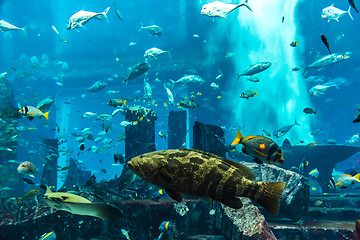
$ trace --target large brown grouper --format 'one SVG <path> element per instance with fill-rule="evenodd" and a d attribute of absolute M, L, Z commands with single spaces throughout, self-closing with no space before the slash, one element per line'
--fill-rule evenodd
<path fill-rule="evenodd" d="M 274 215 L 279 211 L 282 193 L 285 187 L 285 182 L 254 182 L 255 176 L 251 169 L 237 162 L 221 158 L 215 155 L 196 150 L 180 149 L 173 150 L 166 150 L 147 153 L 133 158 L 127 164 L 134 173 L 148 182 L 165 190 L 170 197 L 175 200 L 181 202 L 182 200 L 182 194 L 198 197 L 210 198 L 233 208 L 238 209 L 242 207 L 242 201 L 237 197 L 246 197 L 254 200 Z"/>

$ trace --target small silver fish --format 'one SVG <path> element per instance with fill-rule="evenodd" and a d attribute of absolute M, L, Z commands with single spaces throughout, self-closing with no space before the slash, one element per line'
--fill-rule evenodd
<path fill-rule="evenodd" d="M 156 25 L 145 26 L 145 28 L 141 23 L 141 28 L 138 30 L 141 31 L 143 29 L 147 30 L 151 35 L 162 36 L 163 32 L 163 29 L 160 27 Z"/>
<path fill-rule="evenodd" d="M 158 48 L 154 48 L 156 47 L 152 48 L 151 48 L 147 50 L 146 51 L 144 55 L 145 58 L 156 58 L 156 57 L 165 53 L 168 53 L 171 59 L 171 56 L 170 51 L 165 51 Z"/>

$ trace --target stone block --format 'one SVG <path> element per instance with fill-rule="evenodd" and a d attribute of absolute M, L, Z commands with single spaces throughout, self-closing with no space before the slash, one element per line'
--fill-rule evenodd
<path fill-rule="evenodd" d="M 182 145 L 186 140 L 186 124 L 187 112 L 185 111 L 171 111 L 169 112 L 168 125 L 168 149 L 177 149 L 182 147 Z"/>
<path fill-rule="evenodd" d="M 206 152 L 212 153 L 220 157 L 225 158 L 228 147 L 225 143 L 224 131 L 221 127 L 214 125 L 205 124 L 198 121 L 196 121 L 193 127 L 193 149 L 202 150 Z"/>
<path fill-rule="evenodd" d="M 233 209 L 224 205 L 220 203 L 216 202 L 214 204 L 216 211 L 215 225 L 217 230 L 221 232 L 227 239 L 236 240 L 250 239 L 267 240 L 275 240 L 276 238 L 265 220 L 265 217 L 261 213 L 257 207 L 253 205 L 250 199 L 246 198 L 240 198 L 244 206 L 240 209 Z"/>

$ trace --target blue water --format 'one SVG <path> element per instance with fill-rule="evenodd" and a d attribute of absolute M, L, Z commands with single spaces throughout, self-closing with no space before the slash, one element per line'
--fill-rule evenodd
<path fill-rule="evenodd" d="M 352 8 L 353 22 L 346 13 L 338 22 L 321 20 L 321 10 L 332 3 L 327 1 L 257 1 L 248 1 L 254 12 L 242 7 L 232 13 L 226 19 L 206 17 L 200 14 L 201 6 L 211 1 L 143 1 L 138 0 L 113 2 L 97 1 L 32 1 L 4 0 L 0 2 L 1 18 L 19 27 L 25 27 L 27 34 L 19 30 L 0 34 L 0 72 L 6 72 L 15 94 L 14 104 L 35 106 L 41 100 L 49 96 L 55 99 L 55 104 L 51 107 L 48 126 L 43 118 L 30 122 L 26 119 L 19 120 L 18 125 L 39 129 L 22 135 L 23 142 L 28 143 L 19 145 L 18 161 L 33 160 L 40 169 L 43 163 L 41 153 L 30 156 L 26 152 L 37 149 L 42 138 L 64 138 L 69 141 L 62 146 L 68 149 L 75 149 L 73 153 L 60 157 L 58 165 L 65 166 L 70 157 L 81 160 L 84 168 L 92 170 L 99 180 L 112 178 L 120 173 L 123 166 L 113 166 L 113 152 L 124 152 L 124 142 L 116 142 L 117 135 L 124 132 L 124 127 L 118 126 L 125 117 L 120 114 L 105 123 L 112 123 L 112 132 L 105 137 L 113 140 L 112 147 L 104 152 L 95 154 L 86 150 L 93 145 L 100 148 L 103 144 L 85 140 L 86 151 L 81 152 L 71 133 L 80 133 L 81 129 L 89 127 L 96 138 L 101 129 L 101 121 L 94 121 L 95 117 L 81 118 L 81 114 L 87 112 L 111 114 L 116 108 L 105 105 L 109 99 L 124 96 L 134 97 L 143 95 L 143 76 L 129 82 L 123 86 L 122 76 L 128 76 L 128 68 L 144 60 L 143 53 L 152 46 L 171 51 L 171 58 L 166 54 L 150 61 L 149 82 L 153 88 L 153 97 L 157 106 L 150 101 L 141 104 L 154 110 L 158 115 L 156 126 L 156 150 L 167 149 L 167 143 L 157 135 L 159 131 L 167 129 L 167 118 L 169 110 L 176 110 L 177 106 L 163 107 L 168 98 L 162 84 L 172 79 L 177 80 L 193 68 L 205 80 L 204 84 L 172 89 L 176 103 L 194 94 L 194 100 L 200 104 L 199 108 L 190 111 L 190 128 L 195 121 L 223 126 L 226 133 L 226 141 L 230 144 L 235 135 L 235 130 L 245 125 L 244 135 L 260 135 L 263 129 L 272 132 L 279 127 L 292 124 L 296 118 L 302 127 L 295 126 L 285 137 L 276 140 L 280 145 L 287 136 L 294 145 L 301 141 L 322 143 L 331 138 L 341 144 L 360 131 L 358 124 L 353 124 L 352 120 L 357 111 L 358 98 L 359 50 L 360 32 L 359 17 Z M 320 38 L 320 34 L 326 34 L 333 53 L 352 52 L 350 59 L 319 71 L 311 69 L 306 76 L 320 76 L 325 79 L 323 83 L 338 78 L 348 82 L 336 88 L 331 88 L 322 96 L 309 96 L 308 91 L 314 84 L 305 81 L 302 75 L 303 68 L 328 53 Z M 70 16 L 79 10 L 101 12 L 110 5 L 108 16 L 109 22 L 93 20 L 77 30 L 65 30 Z M 252 83 L 243 78 L 237 80 L 235 75 L 251 65 L 262 61 L 272 62 L 271 68 L 259 74 L 260 83 Z M 139 31 L 141 24 L 145 26 L 155 24 L 161 26 L 164 32 L 162 37 L 151 36 L 144 30 Z M 95 93 L 85 91 L 97 80 L 104 80 L 109 84 L 105 89 Z M 240 93 L 246 90 L 258 91 L 259 95 L 248 100 L 239 98 Z M 317 115 L 306 115 L 301 111 L 306 107 L 311 107 L 317 111 Z M 117 19 L 114 10 L 114 2 L 124 16 L 124 21 Z M 30 59 L 33 55 L 39 59 L 39 66 L 33 67 Z M 347 10 L 348 2 L 335 3 L 337 8 Z M 55 64 L 54 60 L 68 63 L 67 70 Z M 322 129 L 321 133 L 314 137 L 309 134 L 313 129 Z M 220 85 L 220 90 L 214 90 L 209 86 L 213 82 Z M 299 42 L 295 49 L 288 45 L 294 40 Z M 104 93 L 109 90 L 116 90 L 120 93 L 109 95 Z M 341 40 L 333 42 L 339 34 L 345 34 Z M 224 58 L 229 51 L 236 54 L 230 58 Z M 220 71 L 224 73 L 221 80 L 215 80 Z M 302 68 L 297 72 L 290 71 L 295 66 Z M 53 131 L 57 123 L 61 132 Z M 129 42 L 136 42 L 135 46 L 129 46 Z M 62 82 L 62 86 L 56 85 L 57 80 Z M 157 76 L 162 82 L 154 82 Z M 58 34 L 51 27 L 56 26 Z M 103 174 L 100 169 L 107 169 Z M 43 62 L 48 58 L 49 64 Z M 28 74 L 25 78 L 19 75 Z M 280 22 L 284 15 L 284 23 Z"/>

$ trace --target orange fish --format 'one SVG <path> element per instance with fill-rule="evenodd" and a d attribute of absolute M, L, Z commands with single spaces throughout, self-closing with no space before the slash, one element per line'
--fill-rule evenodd
<path fill-rule="evenodd" d="M 231 145 L 243 144 L 242 152 L 250 156 L 254 157 L 254 161 L 259 164 L 263 163 L 272 164 L 283 164 L 284 161 L 282 152 L 280 148 L 272 139 L 262 136 L 248 136 L 244 138 L 239 130 L 238 130 L 235 138 Z"/>

